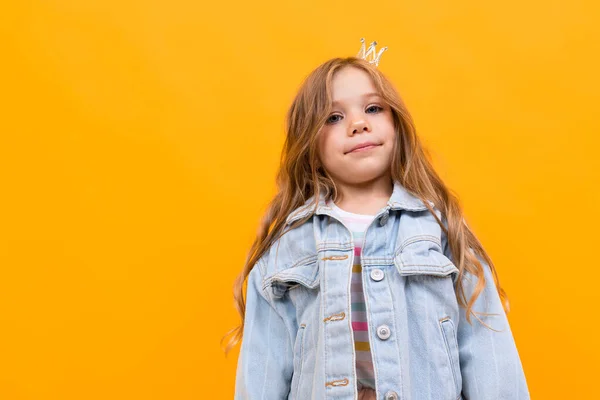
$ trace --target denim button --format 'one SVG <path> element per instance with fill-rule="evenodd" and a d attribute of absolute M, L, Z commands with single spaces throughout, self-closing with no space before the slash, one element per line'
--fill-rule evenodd
<path fill-rule="evenodd" d="M 379 222 L 381 226 L 384 226 L 387 222 L 389 218 L 389 211 L 386 211 L 380 218 Z"/>
<path fill-rule="evenodd" d="M 370 275 L 371 279 L 372 279 L 375 281 L 381 281 L 384 277 L 384 271 L 378 268 L 374 268 L 376 269 L 371 270 Z"/>
<path fill-rule="evenodd" d="M 390 328 L 386 325 L 382 325 L 377 328 L 377 334 L 380 339 L 385 340 L 389 338 L 391 334 Z"/>
<path fill-rule="evenodd" d="M 397 400 L 398 398 L 398 396 L 396 392 L 392 391 L 389 391 L 385 393 L 384 398 L 386 400 Z"/>

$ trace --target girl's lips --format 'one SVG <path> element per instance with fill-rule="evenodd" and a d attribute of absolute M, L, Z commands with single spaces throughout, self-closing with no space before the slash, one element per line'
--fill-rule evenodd
<path fill-rule="evenodd" d="M 354 150 L 350 152 L 349 153 L 365 151 L 372 149 L 381 145 L 370 145 L 368 146 L 359 148 Z"/>

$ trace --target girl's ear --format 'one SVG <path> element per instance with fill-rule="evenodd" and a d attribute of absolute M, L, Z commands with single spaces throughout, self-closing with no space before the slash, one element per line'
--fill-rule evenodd
<path fill-rule="evenodd" d="M 321 160 L 318 160 L 316 166 L 317 166 L 317 170 L 323 172 L 321 173 L 325 174 L 325 169 L 324 165 L 319 161 Z"/>
<path fill-rule="evenodd" d="M 323 166 L 319 159 L 317 159 L 315 163 L 315 165 L 317 172 L 323 175 L 325 175 L 324 167 Z"/>
<path fill-rule="evenodd" d="M 316 169 L 320 169 L 322 166 L 321 159 L 320 161 L 320 156 L 317 154 L 315 162 L 315 165 Z"/>

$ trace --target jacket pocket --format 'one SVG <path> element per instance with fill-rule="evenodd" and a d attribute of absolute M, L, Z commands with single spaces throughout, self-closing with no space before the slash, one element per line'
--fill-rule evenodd
<path fill-rule="evenodd" d="M 306 324 L 302 323 L 297 332 L 294 347 L 294 371 L 292 376 L 291 389 L 290 394 L 291 392 L 292 396 L 289 400 L 295 399 L 299 399 L 299 391 L 301 380 L 302 374 L 302 370 L 304 358 L 304 350 L 305 340 Z"/>
<path fill-rule="evenodd" d="M 395 266 L 400 274 L 404 276 L 415 275 L 429 275 L 446 276 L 460 272 L 452 261 L 445 256 L 442 252 L 441 247 L 436 238 L 425 235 L 410 239 L 407 244 L 402 245 L 396 252 L 394 259 Z"/>
<path fill-rule="evenodd" d="M 285 292 L 296 287 L 301 285 L 309 289 L 314 289 L 319 286 L 320 281 L 318 264 L 315 257 L 308 262 L 302 262 L 288 268 L 278 271 L 269 277 L 264 279 L 263 286 L 263 290 L 270 286 L 273 297 L 280 298 L 284 296 Z"/>
<path fill-rule="evenodd" d="M 440 319 L 439 323 L 449 361 L 449 363 L 455 387 L 455 394 L 454 398 L 458 399 L 462 398 L 461 391 L 462 393 L 462 378 L 460 370 L 458 344 L 456 335 L 456 331 L 454 323 L 450 317 L 448 316 Z"/>

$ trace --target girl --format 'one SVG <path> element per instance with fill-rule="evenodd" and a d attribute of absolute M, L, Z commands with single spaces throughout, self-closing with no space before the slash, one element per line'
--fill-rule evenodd
<path fill-rule="evenodd" d="M 410 115 L 393 86 L 373 64 L 360 57 L 334 58 L 317 67 L 304 81 L 287 114 L 287 135 L 277 180 L 279 190 L 269 206 L 244 268 L 235 284 L 235 298 L 242 322 L 226 350 L 241 340 L 235 388 L 235 399 L 383 399 L 387 400 L 526 399 L 530 398 L 519 355 L 507 319 L 508 301 L 489 256 L 466 223 L 458 202 L 431 166 L 416 132 Z M 242 287 L 247 278 L 246 300 Z"/>

